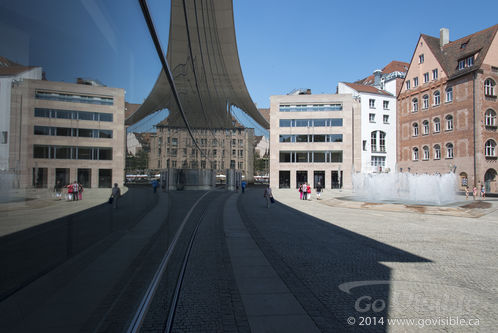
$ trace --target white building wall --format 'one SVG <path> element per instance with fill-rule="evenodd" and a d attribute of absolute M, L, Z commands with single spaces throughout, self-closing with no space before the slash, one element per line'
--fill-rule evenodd
<path fill-rule="evenodd" d="M 343 83 L 338 83 L 338 93 L 351 93 L 355 97 L 359 97 L 360 101 L 361 115 L 361 170 L 355 170 L 367 173 L 391 170 L 394 171 L 396 163 L 396 100 L 395 96 L 390 96 L 378 94 L 359 92 L 355 90 Z M 386 152 L 373 152 L 371 145 L 371 133 L 375 131 L 382 131 L 386 133 L 385 144 Z M 385 166 L 381 169 L 377 166 L 371 166 L 372 156 L 379 157 L 385 157 Z M 375 101 L 375 108 L 370 108 L 370 98 Z M 384 101 L 389 101 L 388 109 L 384 109 L 383 104 Z M 374 122 L 370 122 L 370 113 L 375 115 Z M 384 115 L 389 115 L 388 123 L 384 123 Z M 379 135 L 377 132 L 377 146 L 379 146 Z"/>
<path fill-rule="evenodd" d="M 15 81 L 25 79 L 42 79 L 42 67 L 37 67 L 35 68 L 29 69 L 22 73 L 15 76 L 3 77 L 0 78 L 0 171 L 6 171 L 9 167 L 8 163 L 9 161 L 10 122 L 11 114 L 11 92 L 12 82 Z M 5 131 L 7 134 L 7 142 L 3 141 Z"/>

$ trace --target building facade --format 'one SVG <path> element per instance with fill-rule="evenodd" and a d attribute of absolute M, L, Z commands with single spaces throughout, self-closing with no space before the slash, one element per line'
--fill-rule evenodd
<path fill-rule="evenodd" d="M 398 165 L 400 170 L 415 173 L 446 173 L 453 170 L 460 178 L 460 188 L 484 185 L 487 192 L 498 192 L 496 181 L 497 161 L 496 144 L 498 140 L 496 113 L 498 109 L 496 83 L 498 79 L 498 40 L 497 35 L 498 25 L 450 42 L 448 29 L 441 29 L 439 38 L 422 34 L 417 41 L 408 72 L 398 98 Z"/>
<path fill-rule="evenodd" d="M 157 133 L 150 138 L 149 168 L 158 170 L 166 168 L 197 169 L 213 169 L 220 175 L 224 175 L 227 169 L 233 169 L 240 170 L 244 178 L 249 182 L 253 182 L 254 177 L 254 129 L 241 127 L 238 123 L 235 127 L 228 129 L 192 129 L 193 134 L 201 150 L 198 150 L 186 128 L 169 126 L 166 120 L 157 125 Z"/>
<path fill-rule="evenodd" d="M 316 187 L 318 183 L 325 188 L 352 188 L 352 173 L 354 169 L 360 167 L 361 154 L 360 147 L 360 103 L 349 94 L 327 94 L 313 95 L 308 91 L 302 95 L 287 95 L 271 96 L 270 101 L 270 185 L 274 188 L 297 188 L 301 183 L 308 182 L 312 187 Z"/>
<path fill-rule="evenodd" d="M 58 180 L 64 185 L 76 180 L 86 188 L 97 187 L 111 187 L 113 183 L 123 184 L 124 178 L 125 153 L 124 102 L 124 89 L 81 84 L 26 79 L 15 83 L 12 88 L 11 100 L 9 168 L 16 178 L 15 185 L 21 188 L 35 187 L 40 188 L 53 187 Z"/>
<path fill-rule="evenodd" d="M 9 167 L 9 141 L 11 110 L 11 92 L 13 82 L 21 81 L 25 79 L 29 79 L 42 80 L 42 68 L 25 66 L 15 63 L 4 57 L 0 57 L 0 138 L 0 172 L 8 172 Z"/>
<path fill-rule="evenodd" d="M 395 169 L 396 161 L 396 97 L 392 94 L 384 90 L 371 86 L 352 83 L 346 83 L 338 82 L 338 93 L 343 94 L 351 94 L 360 101 L 361 125 L 361 167 L 354 170 L 365 173 L 380 172 L 388 172 Z"/>

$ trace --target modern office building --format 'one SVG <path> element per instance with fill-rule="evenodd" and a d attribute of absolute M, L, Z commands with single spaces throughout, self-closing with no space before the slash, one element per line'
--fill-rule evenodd
<path fill-rule="evenodd" d="M 79 79 L 79 84 L 28 79 L 24 79 L 13 83 L 11 94 L 9 149 L 9 170 L 15 174 L 16 186 L 23 188 L 31 187 L 42 188 L 53 187 L 58 179 L 63 185 L 78 180 L 85 188 L 98 187 L 111 187 L 113 183 L 123 184 L 124 178 L 125 154 L 124 103 L 124 90 L 102 86 L 93 81 Z"/>
<path fill-rule="evenodd" d="M 315 187 L 319 183 L 326 188 L 352 188 L 352 171 L 361 166 L 360 133 L 360 103 L 350 94 L 328 94 L 312 95 L 308 89 L 289 95 L 270 96 L 270 185 L 274 188 L 296 188 L 305 181 Z"/>
<path fill-rule="evenodd" d="M 453 170 L 460 178 L 460 187 L 485 184 L 487 192 L 498 192 L 496 181 L 497 161 L 496 144 L 498 140 L 496 113 L 498 109 L 496 81 L 498 81 L 498 24 L 489 28 L 453 41 L 449 41 L 449 29 L 441 28 L 439 38 L 421 34 L 417 42 L 404 83 L 398 98 L 398 126 L 397 130 L 398 150 L 398 165 L 400 170 L 415 173 L 446 173 Z"/>
<path fill-rule="evenodd" d="M 249 182 L 253 182 L 254 156 L 254 128 L 245 128 L 232 119 L 234 127 L 227 129 L 191 129 L 201 151 L 196 148 L 190 135 L 185 127 L 170 126 L 167 118 L 157 125 L 157 133 L 151 136 L 150 143 L 149 168 L 158 170 L 166 168 L 191 169 L 213 169 L 220 175 L 225 174 L 227 169 L 241 170 L 243 178 Z"/>
<path fill-rule="evenodd" d="M 24 66 L 16 63 L 4 57 L 0 57 L 0 138 L 0 172 L 7 173 L 9 168 L 9 143 L 10 129 L 11 107 L 11 95 L 12 85 L 14 82 L 21 81 L 25 79 L 29 79 L 42 80 L 42 67 Z"/>

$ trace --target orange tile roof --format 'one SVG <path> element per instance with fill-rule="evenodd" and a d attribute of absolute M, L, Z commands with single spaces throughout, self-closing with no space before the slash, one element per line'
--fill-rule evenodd
<path fill-rule="evenodd" d="M 370 93 L 385 95 L 389 96 L 393 96 L 392 94 L 386 91 L 377 88 L 373 86 L 361 84 L 344 82 L 344 84 L 345 84 L 359 92 L 363 92 Z"/>
<path fill-rule="evenodd" d="M 29 70 L 36 67 L 37 66 L 24 66 L 16 63 L 4 57 L 0 56 L 0 76 L 11 76 L 19 74 Z"/>

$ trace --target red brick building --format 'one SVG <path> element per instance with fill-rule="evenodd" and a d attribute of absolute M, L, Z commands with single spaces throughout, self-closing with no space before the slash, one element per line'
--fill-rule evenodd
<path fill-rule="evenodd" d="M 498 70 L 498 24 L 489 28 L 451 42 L 449 40 L 449 30 L 444 28 L 440 32 L 440 38 L 420 34 L 407 74 L 397 100 L 398 119 L 397 134 L 397 152 L 398 168 L 402 171 L 417 173 L 446 173 L 451 170 L 460 176 L 460 187 L 485 185 L 487 192 L 498 193 L 497 178 L 497 146 L 498 138 L 496 114 L 498 110 L 497 94 Z"/>

